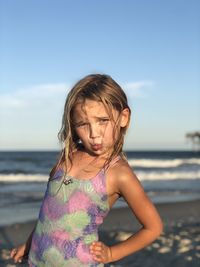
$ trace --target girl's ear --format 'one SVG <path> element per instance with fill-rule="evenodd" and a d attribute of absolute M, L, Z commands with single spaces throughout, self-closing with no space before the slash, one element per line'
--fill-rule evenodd
<path fill-rule="evenodd" d="M 121 112 L 120 117 L 120 126 L 122 127 L 126 127 L 127 126 L 129 121 L 130 113 L 128 108 L 126 108 Z"/>

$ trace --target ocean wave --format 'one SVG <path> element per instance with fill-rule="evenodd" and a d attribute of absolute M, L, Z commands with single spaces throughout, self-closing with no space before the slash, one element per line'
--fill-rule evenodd
<path fill-rule="evenodd" d="M 160 159 L 129 159 L 128 161 L 131 167 L 140 167 L 147 168 L 151 167 L 156 168 L 168 168 L 179 167 L 187 165 L 199 165 L 200 167 L 200 159 L 198 158 L 193 158 L 189 159 L 165 159 L 167 160 L 163 159 L 159 160 Z"/>
<path fill-rule="evenodd" d="M 49 176 L 48 175 L 32 174 L 4 174 L 2 175 L 1 173 L 0 178 L 0 182 L 6 182 L 4 183 L 15 182 L 47 182 L 49 178 Z"/>
<path fill-rule="evenodd" d="M 137 175 L 140 180 L 162 180 L 189 179 L 187 180 L 196 179 L 200 179 L 200 170 L 198 171 L 150 171 L 146 171 L 134 170 L 135 174 Z M 0 174 L 0 182 L 8 183 L 11 182 L 47 182 L 49 178 L 49 176 L 48 175 L 36 174 Z"/>
<path fill-rule="evenodd" d="M 177 172 L 161 171 L 163 172 L 153 171 L 152 172 L 150 171 L 146 172 L 142 171 L 135 171 L 135 174 L 138 176 L 139 180 L 176 180 L 176 179 L 180 180 L 182 179 L 187 180 L 196 179 L 200 179 L 200 171 L 196 171 L 180 172 L 182 171 Z"/>

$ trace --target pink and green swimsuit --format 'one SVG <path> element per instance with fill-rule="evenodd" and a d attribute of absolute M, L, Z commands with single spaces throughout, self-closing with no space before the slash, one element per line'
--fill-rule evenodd
<path fill-rule="evenodd" d="M 54 175 L 52 179 L 48 181 L 47 188 L 40 211 L 38 221 L 32 238 L 32 242 L 29 254 L 28 262 L 30 267 L 103 267 L 104 265 L 94 261 L 92 256 L 89 251 L 89 247 L 92 242 L 98 240 L 98 228 L 102 223 L 109 211 L 109 207 L 108 198 L 106 190 L 106 179 L 105 170 L 103 169 L 94 177 L 88 180 L 80 179 L 74 177 L 68 176 L 65 179 L 65 183 L 63 183 L 64 173 L 62 169 L 59 169 Z"/>

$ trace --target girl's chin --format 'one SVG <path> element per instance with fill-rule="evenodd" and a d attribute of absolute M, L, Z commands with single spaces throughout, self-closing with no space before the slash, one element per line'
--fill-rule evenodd
<path fill-rule="evenodd" d="M 99 150 L 90 150 L 89 153 L 90 154 L 94 156 L 99 156 L 104 154 L 104 152 Z"/>
<path fill-rule="evenodd" d="M 91 150 L 87 152 L 92 156 L 97 157 L 101 156 L 99 157 L 108 158 L 109 157 L 111 153 L 110 152 L 106 150 L 107 151 L 103 150 L 95 150 L 97 151 L 93 150 Z"/>

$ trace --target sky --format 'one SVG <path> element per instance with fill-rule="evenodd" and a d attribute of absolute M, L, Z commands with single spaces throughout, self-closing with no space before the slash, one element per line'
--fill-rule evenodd
<path fill-rule="evenodd" d="M 200 0 L 170 0 L 166 1 L 154 0 L 128 0 L 124 1 L 114 0 L 64 0 L 20 0 L 16 1 L 8 0 L 0 0 L 0 150 L 57 150 L 61 148 L 57 136 L 60 129 L 64 105 L 67 94 L 70 89 L 79 79 L 91 73 L 105 73 L 110 75 L 122 86 L 128 97 L 129 104 L 132 110 L 131 125 L 127 134 L 124 149 L 129 150 L 186 150 L 191 149 L 191 144 L 185 137 L 186 133 L 200 130 L 200 14 Z"/>

